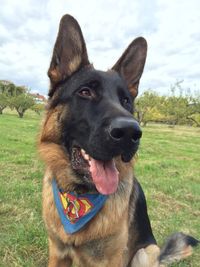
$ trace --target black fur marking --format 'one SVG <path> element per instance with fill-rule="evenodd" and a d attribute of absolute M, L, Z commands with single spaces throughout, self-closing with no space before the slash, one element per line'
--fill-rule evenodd
<path fill-rule="evenodd" d="M 129 208 L 129 214 L 130 218 L 132 218 L 129 223 L 129 235 L 128 248 L 130 256 L 130 261 L 128 267 L 131 267 L 131 261 L 135 254 L 138 250 L 152 244 L 156 244 L 156 241 L 153 234 L 150 223 L 148 215 L 147 208 L 146 199 L 143 191 L 141 186 L 138 181 L 134 177 L 134 183 L 132 193 L 130 197 Z"/>
<path fill-rule="evenodd" d="M 199 246 L 200 241 L 191 236 L 186 236 L 186 241 L 187 245 L 191 245 L 193 247 L 197 246 L 198 244 Z"/>
<path fill-rule="evenodd" d="M 156 241 L 153 235 L 153 234 L 149 219 L 147 209 L 146 199 L 140 183 L 136 180 L 135 183 L 135 193 L 137 197 L 136 199 L 135 210 L 135 220 L 137 227 L 139 238 L 139 243 L 143 244 L 143 247 L 145 247 L 150 244 L 156 244 Z"/>

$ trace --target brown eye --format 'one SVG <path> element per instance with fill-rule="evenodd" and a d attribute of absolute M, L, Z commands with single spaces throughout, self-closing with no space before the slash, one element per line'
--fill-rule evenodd
<path fill-rule="evenodd" d="M 129 111 L 131 111 L 132 105 L 130 99 L 128 97 L 124 97 L 122 100 L 122 102 L 121 102 L 123 107 Z"/>
<path fill-rule="evenodd" d="M 124 105 L 129 104 L 129 99 L 127 97 L 123 99 L 123 104 L 126 104 Z"/>
<path fill-rule="evenodd" d="M 82 87 L 84 88 L 80 88 L 82 89 L 78 91 L 78 95 L 84 98 L 89 98 L 89 99 L 94 97 L 94 94 L 91 89 L 87 87 Z"/>

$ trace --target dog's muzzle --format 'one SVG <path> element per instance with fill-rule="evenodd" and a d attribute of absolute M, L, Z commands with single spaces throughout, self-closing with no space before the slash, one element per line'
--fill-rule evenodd
<path fill-rule="evenodd" d="M 113 145 L 113 146 L 117 147 L 121 150 L 122 160 L 126 162 L 130 161 L 130 160 L 134 155 L 136 152 L 138 148 L 140 139 L 142 136 L 142 132 L 139 126 L 138 122 L 131 117 L 117 117 L 111 121 L 108 132 L 109 132 L 110 141 Z"/>

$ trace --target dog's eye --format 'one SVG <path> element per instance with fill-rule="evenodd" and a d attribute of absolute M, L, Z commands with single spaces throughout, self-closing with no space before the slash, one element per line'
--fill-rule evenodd
<path fill-rule="evenodd" d="M 130 110 L 132 105 L 129 98 L 128 97 L 124 97 L 122 100 L 122 105 L 125 109 Z"/>
<path fill-rule="evenodd" d="M 88 87 L 83 87 L 78 91 L 78 95 L 84 98 L 92 99 L 94 97 L 94 93 L 93 90 Z"/>
<path fill-rule="evenodd" d="M 125 104 L 125 105 L 130 103 L 128 98 L 126 96 L 123 100 L 123 104 Z"/>
<path fill-rule="evenodd" d="M 128 107 L 130 105 L 130 101 L 128 97 L 124 97 L 122 101 L 122 105 L 125 107 Z"/>

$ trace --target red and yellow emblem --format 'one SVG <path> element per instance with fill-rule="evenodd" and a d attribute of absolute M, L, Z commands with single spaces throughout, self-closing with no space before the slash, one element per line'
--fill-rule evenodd
<path fill-rule="evenodd" d="M 60 196 L 60 199 L 66 216 L 70 221 L 72 224 L 77 222 L 80 218 L 87 214 L 92 208 L 93 206 L 91 202 L 86 198 L 82 197 L 77 198 L 77 197 L 71 194 L 67 193 L 63 193 L 59 192 Z"/>

